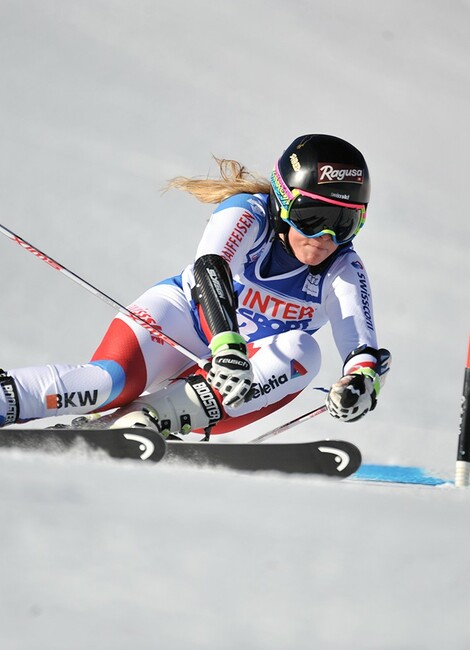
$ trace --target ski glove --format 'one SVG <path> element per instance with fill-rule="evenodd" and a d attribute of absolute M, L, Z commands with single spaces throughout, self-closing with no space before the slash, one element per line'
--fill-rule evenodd
<path fill-rule="evenodd" d="M 339 381 L 332 385 L 326 399 L 326 405 L 331 416 L 346 422 L 353 422 L 358 420 L 376 407 L 378 396 L 383 385 L 391 363 L 391 356 L 389 351 L 385 349 L 379 350 L 363 345 L 349 354 L 343 367 L 343 375 Z"/>
<path fill-rule="evenodd" d="M 207 376 L 207 380 L 214 388 L 218 390 L 223 399 L 223 405 L 227 406 L 238 407 L 242 404 L 250 389 L 253 382 L 253 373 L 251 363 L 248 357 L 246 344 L 242 336 L 235 332 L 223 332 L 215 335 L 210 343 L 212 355 L 212 364 Z"/>

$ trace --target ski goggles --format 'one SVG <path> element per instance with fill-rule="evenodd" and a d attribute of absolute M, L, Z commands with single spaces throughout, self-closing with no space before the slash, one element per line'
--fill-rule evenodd
<path fill-rule="evenodd" d="M 355 237 L 364 224 L 366 216 L 366 207 L 362 204 L 351 204 L 327 198 L 298 189 L 290 190 L 282 181 L 279 173 L 275 169 L 272 176 L 273 188 L 281 207 L 279 215 L 281 219 L 303 235 L 310 238 L 315 238 L 327 234 L 331 236 L 336 246 L 347 243 Z"/>

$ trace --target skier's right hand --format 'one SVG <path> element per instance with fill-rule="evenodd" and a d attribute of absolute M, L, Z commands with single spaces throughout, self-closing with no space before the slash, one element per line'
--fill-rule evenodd
<path fill-rule="evenodd" d="M 223 399 L 223 405 L 237 408 L 243 403 L 253 383 L 253 372 L 251 363 L 248 357 L 246 344 L 242 336 L 236 332 L 222 332 L 213 337 L 210 343 L 210 347 L 212 354 L 212 364 L 207 376 L 207 381 L 219 392 Z"/>

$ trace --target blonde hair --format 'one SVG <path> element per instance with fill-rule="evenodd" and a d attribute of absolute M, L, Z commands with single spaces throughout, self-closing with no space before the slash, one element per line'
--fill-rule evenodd
<path fill-rule="evenodd" d="M 244 193 L 254 194 L 257 193 L 269 193 L 271 185 L 268 179 L 250 173 L 245 167 L 235 160 L 225 159 L 220 159 L 214 156 L 214 158 L 219 168 L 220 178 L 216 179 L 209 178 L 199 179 L 183 177 L 177 177 L 169 181 L 165 189 L 174 188 L 188 192 L 204 203 L 212 203 L 217 204 L 230 197 L 237 194 Z"/>

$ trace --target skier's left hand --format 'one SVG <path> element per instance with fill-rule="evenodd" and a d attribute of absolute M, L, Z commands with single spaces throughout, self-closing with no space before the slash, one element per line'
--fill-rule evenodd
<path fill-rule="evenodd" d="M 364 416 L 367 412 L 375 408 L 377 401 L 377 395 L 373 381 L 370 377 L 359 374 L 350 374 L 342 377 L 339 381 L 332 385 L 329 392 L 326 400 L 326 404 L 329 412 L 333 417 L 340 419 L 346 422 L 353 422 Z"/>
<path fill-rule="evenodd" d="M 235 332 L 223 332 L 215 336 L 210 343 L 210 347 L 213 354 L 212 365 L 207 377 L 207 381 L 218 390 L 223 399 L 223 406 L 239 407 L 244 402 L 253 382 L 253 370 L 247 352 L 246 344 L 242 336 Z"/>
<path fill-rule="evenodd" d="M 332 385 L 326 399 L 326 405 L 330 414 L 336 418 L 348 422 L 354 422 L 376 407 L 377 399 L 389 370 L 391 362 L 390 352 L 385 347 L 378 350 L 363 344 L 351 352 L 346 359 L 343 368 L 343 375 L 339 381 Z"/>

